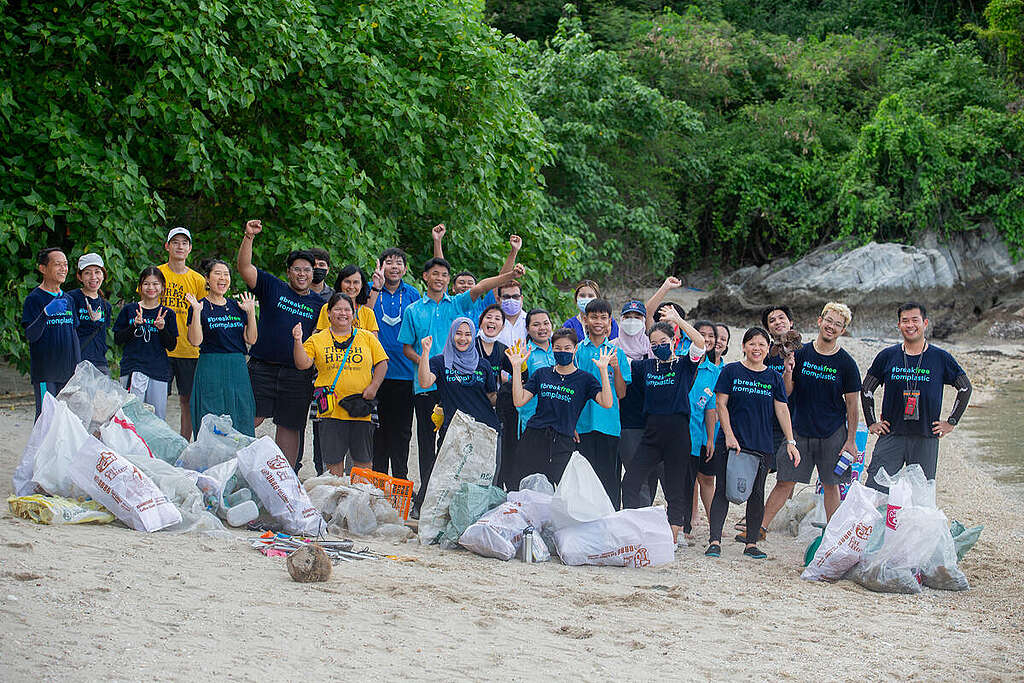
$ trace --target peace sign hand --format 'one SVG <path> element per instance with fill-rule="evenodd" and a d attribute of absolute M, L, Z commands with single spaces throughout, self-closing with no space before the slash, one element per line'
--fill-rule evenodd
<path fill-rule="evenodd" d="M 379 289 L 383 288 L 385 281 L 383 270 L 380 260 L 378 258 L 375 262 L 375 269 L 372 275 L 372 281 L 373 287 Z"/>
<path fill-rule="evenodd" d="M 158 330 L 162 331 L 164 328 L 166 323 L 164 318 L 168 310 L 167 308 L 161 306 L 158 311 L 156 318 L 154 320 L 154 325 Z"/>
<path fill-rule="evenodd" d="M 143 310 L 142 304 L 140 301 L 137 305 L 137 312 L 135 317 L 133 321 L 133 325 L 137 327 L 141 327 L 144 323 Z"/>

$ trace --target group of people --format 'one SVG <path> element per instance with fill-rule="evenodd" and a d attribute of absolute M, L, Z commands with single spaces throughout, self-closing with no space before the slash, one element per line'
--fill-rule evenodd
<path fill-rule="evenodd" d="M 540 472 L 557 485 L 573 451 L 581 453 L 592 466 L 615 508 L 650 506 L 661 483 L 674 536 L 689 541 L 701 506 L 711 527 L 705 555 L 719 557 L 729 504 L 724 483 L 729 459 L 745 451 L 759 463 L 738 537 L 746 556 L 762 560 L 765 529 L 800 482 L 808 483 L 816 468 L 829 518 L 840 504 L 838 464 L 842 453 L 853 454 L 861 407 L 870 431 L 879 436 L 868 471 L 870 486 L 878 468 L 893 472 L 906 463 L 920 463 L 929 479 L 936 476 L 938 439 L 954 428 L 972 392 L 966 374 L 947 352 L 926 342 L 927 314 L 923 304 L 907 303 L 897 313 L 902 342 L 879 353 L 864 377 L 839 342 L 853 318 L 848 306 L 829 301 L 819 313 L 815 339 L 792 348 L 793 315 L 786 305 L 770 306 L 741 339 L 741 359 L 726 364 L 731 334 L 726 324 L 687 319 L 683 308 L 664 299 L 683 283 L 670 276 L 647 301 L 629 300 L 616 312 L 594 281 L 584 280 L 573 289 L 578 313 L 556 327 L 548 310 L 527 306 L 518 256 L 523 240 L 512 234 L 508 256 L 494 276 L 480 279 L 468 271 L 454 273 L 443 252 L 444 224 L 431 229 L 435 254 L 421 267 L 422 292 L 407 281 L 408 257 L 399 247 L 384 250 L 371 274 L 351 264 L 340 271 L 332 288 L 325 283 L 331 267 L 329 253 L 319 248 L 290 252 L 283 279 L 253 265 L 253 244 L 264 229 L 260 220 L 247 221 L 234 264 L 248 291 L 230 298 L 232 267 L 217 258 L 202 262 L 197 273 L 187 265 L 193 241 L 187 228 L 173 228 L 165 239 L 168 263 L 145 268 L 138 277 L 138 300 L 123 304 L 113 324 L 113 339 L 122 349 L 119 381 L 164 417 L 172 383 L 178 384 L 182 436 L 193 437 L 205 414 L 229 414 L 236 428 L 251 435 L 266 418 L 274 420 L 276 442 L 296 471 L 301 465 L 306 420 L 312 415 L 315 471 L 339 474 L 356 465 L 406 479 L 414 414 L 420 473 L 413 516 L 422 502 L 437 453 L 456 411 L 497 432 L 495 484 L 514 491 L 524 476 Z M 42 283 L 26 297 L 23 313 L 38 415 L 43 393 L 58 393 L 83 358 L 108 374 L 107 335 L 113 309 L 101 290 L 107 275 L 101 254 L 85 253 L 77 261 L 78 290 L 63 292 L 70 264 L 61 249 L 47 248 L 37 254 Z M 946 383 L 957 389 L 953 411 L 944 421 L 938 416 Z M 876 415 L 874 392 L 885 386 L 880 415 Z M 776 485 L 765 499 L 768 473 L 777 472 Z"/>

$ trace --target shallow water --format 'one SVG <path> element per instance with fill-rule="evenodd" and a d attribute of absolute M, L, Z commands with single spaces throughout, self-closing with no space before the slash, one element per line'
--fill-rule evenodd
<path fill-rule="evenodd" d="M 984 447 L 978 458 L 990 470 L 997 481 L 1011 486 L 1024 499 L 1024 382 L 1011 382 L 1000 388 L 995 399 L 984 404 L 969 407 L 965 414 L 963 423 Z"/>

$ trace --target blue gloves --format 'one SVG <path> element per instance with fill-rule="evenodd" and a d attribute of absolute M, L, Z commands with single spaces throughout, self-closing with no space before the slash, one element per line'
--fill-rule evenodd
<path fill-rule="evenodd" d="M 46 305 L 44 312 L 49 316 L 59 315 L 67 311 L 69 307 L 67 299 L 63 296 L 59 296 L 54 298 L 51 302 Z"/>

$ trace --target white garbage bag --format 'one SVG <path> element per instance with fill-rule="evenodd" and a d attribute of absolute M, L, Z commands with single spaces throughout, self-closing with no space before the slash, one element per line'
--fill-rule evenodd
<path fill-rule="evenodd" d="M 120 456 L 129 461 L 150 478 L 153 482 L 178 510 L 181 515 L 181 522 L 163 529 L 169 532 L 199 532 L 209 535 L 215 535 L 227 538 L 231 537 L 217 516 L 207 509 L 203 492 L 197 487 L 199 473 L 173 466 L 157 458 L 133 453 L 127 453 Z"/>
<path fill-rule="evenodd" d="M 32 481 L 36 456 L 40 446 L 47 436 L 55 414 L 58 403 L 52 395 L 45 393 L 42 400 L 41 412 L 34 424 L 20 462 L 12 478 L 13 489 L 16 496 L 26 496 L 34 494 L 37 489 L 36 484 Z"/>
<path fill-rule="evenodd" d="M 487 512 L 465 530 L 458 540 L 460 545 L 484 557 L 493 557 L 507 561 L 518 554 L 522 543 L 522 533 L 529 525 L 535 528 L 533 543 L 535 547 L 534 554 L 539 559 L 545 555 L 549 558 L 550 552 L 540 533 L 542 526 L 550 521 L 551 495 L 533 490 L 526 489 L 509 493 L 505 502 Z"/>
<path fill-rule="evenodd" d="M 590 464 L 583 456 L 576 452 L 571 457 L 551 502 L 551 521 L 555 529 L 572 526 L 585 522 L 591 522 L 611 516 L 615 511 L 603 485 Z"/>
<path fill-rule="evenodd" d="M 124 415 L 132 421 L 138 434 L 145 442 L 155 457 L 171 464 L 175 463 L 177 459 L 188 443 L 179 433 L 171 428 L 165 420 L 156 416 L 136 395 L 132 394 L 121 408 Z"/>
<path fill-rule="evenodd" d="M 557 551 L 564 564 L 571 565 L 596 565 L 642 567 L 663 565 L 673 561 L 676 547 L 665 509 L 660 506 L 618 511 L 598 520 L 555 529 L 554 538 Z"/>
<path fill-rule="evenodd" d="M 77 453 L 89 436 L 78 417 L 62 401 L 54 401 L 51 397 L 53 414 L 49 424 L 37 424 L 26 450 L 35 446 L 35 459 L 33 464 L 30 486 L 37 486 L 47 493 L 72 498 L 79 498 L 88 494 L 73 482 L 71 469 Z M 34 441 L 37 434 L 36 429 L 45 429 L 45 433 L 39 441 Z"/>
<path fill-rule="evenodd" d="M 882 522 L 882 516 L 877 509 L 884 499 L 884 495 L 855 481 L 825 529 L 824 535 L 815 555 L 802 574 L 802 579 L 837 581 L 862 558 L 871 535 Z"/>
<path fill-rule="evenodd" d="M 138 432 L 134 423 L 125 415 L 123 408 L 119 408 L 109 421 L 100 427 L 100 439 L 113 450 L 121 455 L 129 453 L 143 455 L 153 458 L 153 453 Z"/>
<path fill-rule="evenodd" d="M 176 466 L 201 472 L 213 466 L 233 459 L 238 450 L 251 444 L 256 439 L 234 429 L 230 415 L 207 414 L 203 418 L 194 442 L 185 447 L 175 462 Z"/>
<path fill-rule="evenodd" d="M 236 456 L 240 473 L 248 483 L 264 508 L 287 533 L 315 537 L 323 533 L 326 527 L 321 513 L 312 503 L 291 466 L 271 437 L 264 436 L 238 451 Z"/>
<path fill-rule="evenodd" d="M 101 372 L 90 361 L 81 361 L 76 367 L 75 372 L 57 396 L 78 417 L 89 434 L 94 434 L 104 424 L 128 401 L 130 394 L 117 382 Z"/>
<path fill-rule="evenodd" d="M 478 422 L 457 410 L 449 424 L 444 440 L 434 465 L 420 511 L 418 537 L 422 544 L 437 543 L 447 527 L 449 520 L 449 507 L 452 496 L 463 482 L 488 486 L 493 479 L 496 465 L 497 433 L 493 428 Z"/>
<path fill-rule="evenodd" d="M 120 456 L 94 437 L 88 436 L 72 462 L 71 471 L 75 484 L 116 516 L 121 521 L 132 528 L 140 531 L 153 532 L 179 523 L 182 519 L 180 512 L 152 480 L 129 460 Z"/>

